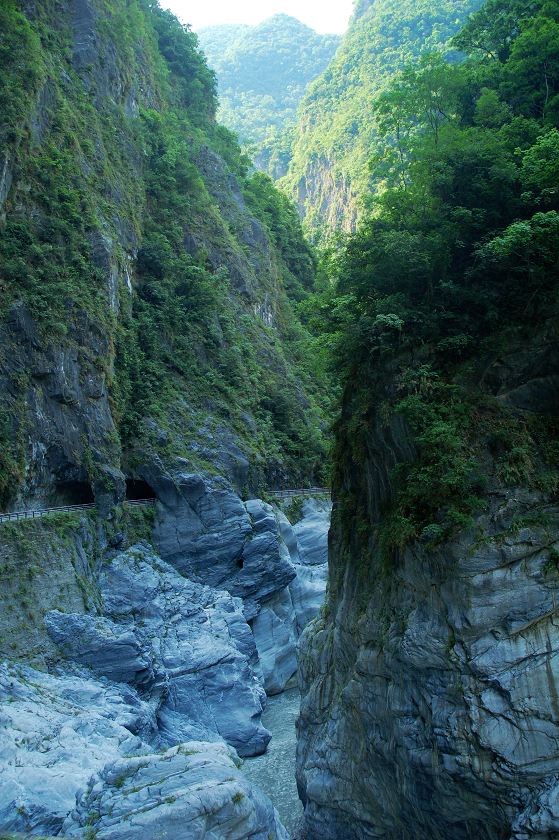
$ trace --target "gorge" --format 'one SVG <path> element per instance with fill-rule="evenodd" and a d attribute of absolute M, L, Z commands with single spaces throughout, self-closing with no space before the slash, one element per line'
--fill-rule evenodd
<path fill-rule="evenodd" d="M 26 511 L 21 519 L 0 518 L 0 838 L 291 840 L 556 840 L 559 835 L 559 723 L 557 603 L 559 592 L 559 352 L 557 306 L 559 267 L 559 3 L 555 0 L 359 0 L 343 38 L 319 38 L 284 15 L 252 31 L 227 28 L 206 37 L 236 40 L 221 70 L 221 89 L 236 91 L 238 62 L 254 62 L 251 78 L 269 79 L 257 62 L 272 63 L 266 33 L 286 26 L 303 63 L 297 123 L 268 152 L 283 155 L 277 183 L 255 169 L 233 134 L 216 120 L 216 82 L 193 32 L 152 0 L 3 0 L 0 17 L 0 513 Z M 269 124 L 283 125 L 285 102 L 270 105 Z M 290 54 L 283 39 L 277 61 Z"/>

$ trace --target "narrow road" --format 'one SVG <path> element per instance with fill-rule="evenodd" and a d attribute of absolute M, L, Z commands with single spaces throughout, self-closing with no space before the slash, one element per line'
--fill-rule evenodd
<path fill-rule="evenodd" d="M 33 509 L 2 513 L 0 513 L 0 524 L 5 522 L 39 518 L 52 513 L 63 512 L 69 512 L 92 509 L 96 507 L 95 502 L 91 503 L 53 507 L 42 509 Z M 266 495 L 272 498 L 288 498 L 298 496 L 330 495 L 330 491 L 326 488 L 302 488 L 302 489 L 270 491 L 266 491 Z M 125 500 L 128 505 L 146 505 L 155 504 L 158 499 L 152 498 L 153 499 Z"/>

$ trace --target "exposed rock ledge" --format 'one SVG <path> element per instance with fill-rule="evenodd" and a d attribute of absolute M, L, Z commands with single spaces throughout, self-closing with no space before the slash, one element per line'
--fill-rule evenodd
<path fill-rule="evenodd" d="M 306 817 L 310 840 L 359 840 L 377 838 L 520 840 L 550 840 L 559 836 L 559 578 L 556 557 L 559 512 L 535 493 L 520 490 L 496 492 L 474 531 L 434 552 L 417 545 L 403 554 L 389 573 L 374 561 L 367 570 L 335 551 L 333 573 L 345 563 L 344 582 L 332 616 L 314 621 L 303 637 L 301 662 L 304 697 L 299 727 L 298 782 L 306 803 Z"/>
<path fill-rule="evenodd" d="M 222 743 L 192 742 L 161 752 L 155 748 L 156 723 L 153 709 L 141 700 L 134 689 L 92 677 L 79 668 L 74 674 L 50 676 L 25 666 L 0 666 L 0 699 L 2 703 L 2 754 L 5 765 L 0 792 L 0 821 L 6 830 L 49 833 L 81 838 L 153 840 L 162 836 L 175 836 L 179 824 L 183 836 L 288 840 L 271 803 L 240 773 L 235 752 Z"/>
<path fill-rule="evenodd" d="M 270 801 L 238 772 L 238 757 L 263 753 L 271 736 L 260 722 L 267 690 L 282 691 L 296 669 L 295 647 L 303 624 L 318 611 L 324 597 L 329 503 L 306 502 L 302 520 L 292 527 L 284 515 L 258 499 L 243 503 L 225 483 L 184 475 L 158 505 L 157 533 L 165 549 L 165 534 L 175 534 L 168 564 L 145 542 L 119 552 L 108 547 L 89 584 L 98 594 L 88 613 L 50 609 L 45 618 L 45 632 L 61 655 L 49 675 L 20 664 L 4 664 L 0 671 L 0 825 L 5 830 L 80 837 L 153 839 L 181 824 L 187 836 L 263 840 L 288 838 Z"/>

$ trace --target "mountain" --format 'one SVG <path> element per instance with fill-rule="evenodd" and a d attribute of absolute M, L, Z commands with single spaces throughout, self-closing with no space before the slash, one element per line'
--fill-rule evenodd
<path fill-rule="evenodd" d="M 559 5 L 558 0 L 491 0 L 467 21 L 452 45 L 468 57 L 461 63 L 449 63 L 443 53 L 422 56 L 395 79 L 376 104 L 380 148 L 370 175 L 384 186 L 370 201 L 359 228 L 325 265 L 329 280 L 315 303 L 314 323 L 320 323 L 336 377 L 344 390 L 334 449 L 333 517 L 329 540 L 329 597 L 324 611 L 304 635 L 300 649 L 301 715 L 298 722 L 298 787 L 305 802 L 307 837 L 331 840 L 371 837 L 453 840 L 554 840 L 559 828 L 558 692 L 559 504 Z"/>
<path fill-rule="evenodd" d="M 311 86 L 302 103 L 290 150 L 291 163 L 281 186 L 297 201 L 307 231 L 315 235 L 329 235 L 338 230 L 347 232 L 355 229 L 361 199 L 371 185 L 368 163 L 377 146 L 377 127 L 372 105 L 374 100 L 403 66 L 418 55 L 440 47 L 455 33 L 467 15 L 481 5 L 481 0 L 362 0 L 356 6 L 349 28 L 334 58 L 322 75 Z"/>
<path fill-rule="evenodd" d="M 326 540 L 330 507 L 328 493 L 292 494 L 284 505 L 298 531 L 281 511 L 277 487 L 301 488 L 323 482 L 327 434 L 323 408 L 330 398 L 315 362 L 315 342 L 296 315 L 313 288 L 317 258 L 304 239 L 296 210 L 263 173 L 251 173 L 235 137 L 215 120 L 215 80 L 191 31 L 152 0 L 3 0 L 0 4 L 0 660 L 0 834 L 77 837 L 235 836 L 284 840 L 288 837 L 270 800 L 241 773 L 239 757 L 263 754 L 272 735 L 261 722 L 267 692 L 280 692 L 295 674 L 297 637 L 322 604 L 326 586 Z"/>
<path fill-rule="evenodd" d="M 220 102 L 219 119 L 229 128 L 237 133 L 242 143 L 255 146 L 257 164 L 263 169 L 282 175 L 285 167 L 281 152 L 276 149 L 281 133 L 295 124 L 298 106 L 309 85 L 326 67 L 333 56 L 340 41 L 337 35 L 320 35 L 293 17 L 279 13 L 256 26 L 218 26 L 205 28 L 199 32 L 200 44 L 217 76 Z"/>
<path fill-rule="evenodd" d="M 294 305 L 308 294 L 313 282 L 314 256 L 304 241 L 296 212 L 262 175 L 251 176 L 234 137 L 215 121 L 216 96 L 213 78 L 198 47 L 196 37 L 156 4 L 143 0 L 105 4 L 92 0 L 63 3 L 55 15 L 50 2 L 30 2 L 21 10 L 18 2 L 3 3 L 1 12 L 3 74 L 0 83 L 0 287 L 3 291 L 0 318 L 0 502 L 2 506 L 26 506 L 87 497 L 122 499 L 124 480 L 180 457 L 193 468 L 219 469 L 246 490 L 259 484 L 313 481 L 323 456 L 318 389 L 309 368 L 308 339 L 294 312 Z"/>

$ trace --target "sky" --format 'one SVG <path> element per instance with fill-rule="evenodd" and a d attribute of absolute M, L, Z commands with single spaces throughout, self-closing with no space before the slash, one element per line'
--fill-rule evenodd
<path fill-rule="evenodd" d="M 256 24 L 277 13 L 285 13 L 297 18 L 321 33 L 341 33 L 345 31 L 353 6 L 353 0 L 161 0 L 161 5 L 172 10 L 184 23 L 188 23 L 196 30 L 210 25 L 226 23 L 239 23 Z"/>

